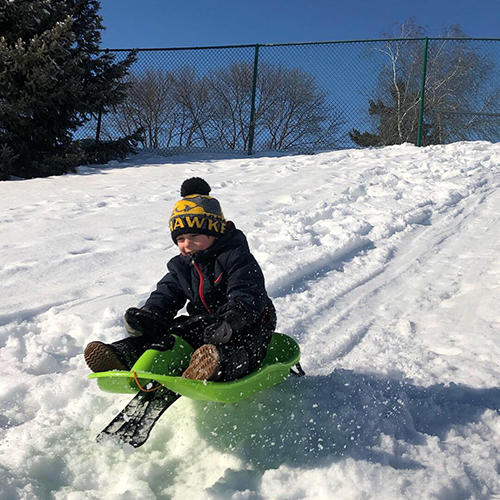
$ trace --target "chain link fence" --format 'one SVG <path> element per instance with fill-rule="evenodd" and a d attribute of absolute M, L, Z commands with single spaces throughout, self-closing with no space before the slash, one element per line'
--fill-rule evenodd
<path fill-rule="evenodd" d="M 250 45 L 169 49 L 137 49 L 137 58 L 127 78 L 130 84 L 127 100 L 115 109 L 108 109 L 88 122 L 77 133 L 78 138 L 94 138 L 101 141 L 115 139 L 142 129 L 143 137 L 139 147 L 168 153 L 199 151 L 253 153 L 267 151 L 315 152 L 325 150 L 396 144 L 407 142 L 419 145 L 442 144 L 464 140 L 484 140 L 496 142 L 500 139 L 500 39 L 464 39 L 425 38 L 421 39 L 404 39 Z M 109 50 L 120 60 L 129 50 Z"/>

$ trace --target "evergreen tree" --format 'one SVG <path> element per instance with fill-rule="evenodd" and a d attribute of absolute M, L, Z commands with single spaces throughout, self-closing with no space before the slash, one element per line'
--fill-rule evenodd
<path fill-rule="evenodd" d="M 79 155 L 72 141 L 73 132 L 94 114 L 121 102 L 125 96 L 126 87 L 122 79 L 136 57 L 132 53 L 122 61 L 115 63 L 113 55 L 100 52 L 102 20 L 98 13 L 101 4 L 96 0 L 0 0 L 0 177 L 6 178 L 10 175 L 25 177 L 45 176 L 67 172 L 78 163 Z"/>

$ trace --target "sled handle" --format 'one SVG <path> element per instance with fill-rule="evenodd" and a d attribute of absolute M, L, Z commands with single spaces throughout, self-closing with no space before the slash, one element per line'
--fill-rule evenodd
<path fill-rule="evenodd" d="M 134 371 L 132 371 L 134 381 L 135 381 L 140 391 L 148 393 L 149 392 L 153 392 L 160 388 L 162 384 L 158 384 L 149 389 L 144 388 L 141 384 L 138 377 L 136 372 Z"/>

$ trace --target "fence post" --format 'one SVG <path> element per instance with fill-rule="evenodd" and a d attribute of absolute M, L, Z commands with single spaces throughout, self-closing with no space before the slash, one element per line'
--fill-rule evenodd
<path fill-rule="evenodd" d="M 424 49 L 423 62 L 422 77 L 420 99 L 420 103 L 418 120 L 418 124 L 417 139 L 416 146 L 421 146 L 423 127 L 424 101 L 425 94 L 426 74 L 427 66 L 428 44 L 429 39 L 425 36 Z"/>
<path fill-rule="evenodd" d="M 248 155 L 251 155 L 253 151 L 253 147 L 255 128 L 255 108 L 256 90 L 257 82 L 258 64 L 259 48 L 259 44 L 256 44 L 255 47 L 254 59 L 253 78 L 252 90 L 251 103 L 250 120 L 249 131 Z"/>
<path fill-rule="evenodd" d="M 95 142 L 98 143 L 100 142 L 100 138 L 101 128 L 102 118 L 103 106 L 101 105 L 99 109 L 98 115 L 97 118 L 97 124 L 96 129 Z"/>

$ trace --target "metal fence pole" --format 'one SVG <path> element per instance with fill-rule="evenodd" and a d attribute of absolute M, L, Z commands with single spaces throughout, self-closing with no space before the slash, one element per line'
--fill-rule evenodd
<path fill-rule="evenodd" d="M 257 84 L 258 64 L 259 48 L 259 44 L 256 44 L 255 47 L 254 59 L 253 78 L 252 90 L 251 103 L 250 120 L 249 131 L 248 155 L 251 155 L 253 151 L 253 146 L 255 130 L 255 110 L 256 88 Z"/>
<path fill-rule="evenodd" d="M 95 142 L 98 143 L 100 142 L 100 138 L 102 121 L 103 107 L 101 106 L 98 113 L 96 131 L 95 138 Z"/>
<path fill-rule="evenodd" d="M 416 144 L 417 146 L 421 146 L 423 126 L 424 102 L 425 93 L 426 75 L 427 66 L 428 44 L 429 38 L 425 36 L 423 61 L 422 78 L 421 86 L 420 103 L 418 121 L 417 141 Z"/>

